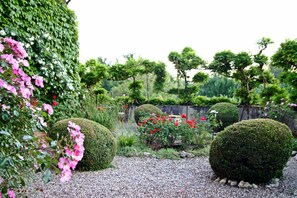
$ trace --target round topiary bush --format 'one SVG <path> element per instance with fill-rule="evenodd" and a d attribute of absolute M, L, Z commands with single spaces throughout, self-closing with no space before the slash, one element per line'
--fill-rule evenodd
<path fill-rule="evenodd" d="M 84 145 L 85 149 L 83 159 L 78 163 L 77 168 L 83 170 L 96 170 L 103 169 L 108 167 L 112 161 L 116 153 L 116 142 L 111 132 L 105 127 L 93 121 L 87 119 L 81 118 L 72 118 L 66 119 L 60 121 L 53 125 L 50 131 L 49 136 L 54 139 L 57 139 L 57 133 L 60 137 L 63 136 L 68 135 L 67 128 L 68 122 L 70 121 L 80 126 L 81 127 L 81 131 L 85 136 Z"/>
<path fill-rule="evenodd" d="M 216 113 L 216 119 L 220 124 L 219 126 L 214 129 L 217 133 L 218 132 L 222 130 L 226 127 L 236 122 L 238 122 L 239 115 L 237 106 L 231 103 L 225 102 L 220 102 L 222 103 L 218 103 L 212 106 L 207 112 L 208 115 L 212 115 L 214 114 L 210 113 L 214 111 L 218 113 Z"/>
<path fill-rule="evenodd" d="M 146 116 L 153 113 L 157 115 L 163 115 L 164 113 L 157 107 L 153 105 L 149 104 L 144 104 L 142 105 L 137 107 L 134 112 L 134 118 L 136 122 L 137 123 L 138 123 L 141 117 Z"/>
<path fill-rule="evenodd" d="M 221 178 L 226 178 L 239 181 L 241 180 L 253 183 L 265 183 L 271 180 L 272 178 L 281 176 L 283 169 L 291 155 L 293 143 L 293 137 L 291 131 L 285 124 L 269 119 L 253 119 L 251 120 L 244 120 L 227 127 L 227 128 L 217 135 L 211 145 L 209 160 L 211 166 L 216 175 Z"/>

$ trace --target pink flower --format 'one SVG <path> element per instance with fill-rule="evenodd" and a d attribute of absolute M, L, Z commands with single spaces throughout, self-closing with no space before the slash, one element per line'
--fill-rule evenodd
<path fill-rule="evenodd" d="M 1 43 L 0 45 L 0 51 L 1 53 L 4 49 L 4 47 Z"/>
<path fill-rule="evenodd" d="M 70 167 L 73 171 L 78 163 L 78 161 L 76 160 L 71 160 L 69 164 Z"/>
<path fill-rule="evenodd" d="M 0 65 L 0 73 L 4 73 L 4 71 L 2 67 Z"/>
<path fill-rule="evenodd" d="M 64 170 L 69 170 L 70 169 L 69 162 L 70 161 L 69 158 L 64 158 L 63 157 L 59 158 L 59 160 L 58 165 L 59 169 Z"/>
<path fill-rule="evenodd" d="M 30 98 L 31 94 L 31 92 L 28 88 L 22 87 L 19 89 L 19 91 L 22 95 L 22 97 L 26 99 Z"/>
<path fill-rule="evenodd" d="M 68 127 L 72 128 L 78 131 L 82 130 L 81 129 L 80 126 L 79 126 L 74 123 L 70 121 L 68 123 Z"/>
<path fill-rule="evenodd" d="M 7 110 L 10 109 L 10 106 L 5 106 L 7 105 L 3 104 L 1 105 L 3 110 Z"/>
<path fill-rule="evenodd" d="M 47 104 L 44 103 L 43 106 L 44 110 L 47 111 L 48 114 L 51 115 L 53 114 L 53 109 L 51 105 Z"/>
<path fill-rule="evenodd" d="M 66 182 L 70 180 L 72 175 L 70 168 L 69 170 L 63 170 L 62 173 L 62 178 L 61 176 L 60 180 L 62 183 Z"/>
<path fill-rule="evenodd" d="M 14 52 L 18 59 L 19 58 L 24 58 L 28 56 L 22 45 L 22 43 L 18 42 L 11 38 L 4 38 L 4 40 L 7 44 Z"/>
<path fill-rule="evenodd" d="M 34 79 L 35 79 L 35 85 L 42 88 L 44 87 L 43 82 L 43 77 L 35 75 L 31 77 Z"/>
<path fill-rule="evenodd" d="M 20 60 L 19 63 L 21 63 L 23 66 L 28 67 L 29 65 L 28 61 L 26 60 Z"/>
<path fill-rule="evenodd" d="M 15 198 L 16 197 L 14 191 L 15 190 L 8 189 L 8 192 L 7 193 L 9 198 Z"/>

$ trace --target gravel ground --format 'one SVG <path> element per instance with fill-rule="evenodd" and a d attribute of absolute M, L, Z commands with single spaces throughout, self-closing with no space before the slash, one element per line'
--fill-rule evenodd
<path fill-rule="evenodd" d="M 172 198 L 176 197 L 180 198 L 189 197 L 218 198 L 245 197 L 254 198 L 297 197 L 297 159 L 293 158 L 289 161 L 284 173 L 284 178 L 280 180 L 280 186 L 272 189 L 261 186 L 257 189 L 241 189 L 237 187 L 232 187 L 214 182 L 210 178 L 212 172 L 207 158 L 203 157 L 178 160 L 174 160 L 147 158 L 129 158 L 116 156 L 113 162 L 113 168 L 106 169 L 101 171 L 85 172 L 75 172 L 70 182 L 61 184 L 58 177 L 54 178 L 49 184 L 43 184 L 39 176 L 28 186 L 27 193 L 28 197 L 37 198 L 47 197 L 54 198 L 73 198 L 89 198 L 93 197 L 116 198 L 129 197 L 134 198 L 155 198 L 159 197 L 164 198 Z"/>

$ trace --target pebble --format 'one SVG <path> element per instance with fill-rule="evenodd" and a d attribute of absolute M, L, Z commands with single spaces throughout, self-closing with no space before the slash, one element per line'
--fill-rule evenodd
<path fill-rule="evenodd" d="M 47 197 L 56 198 L 68 198 L 72 197 L 83 198 L 89 197 L 98 198 L 112 198 L 116 197 L 121 198 L 129 197 L 134 198 L 154 197 L 158 198 L 185 197 L 205 198 L 234 197 L 241 197 L 266 198 L 271 197 L 286 198 L 294 196 L 293 194 L 297 192 L 297 170 L 296 172 L 297 161 L 292 159 L 288 162 L 288 167 L 284 173 L 284 178 L 279 183 L 279 188 L 251 188 L 247 190 L 239 188 L 235 188 L 228 185 L 219 185 L 209 179 L 213 172 L 211 168 L 207 157 L 203 157 L 187 158 L 179 160 L 157 159 L 149 157 L 145 158 L 132 157 L 130 158 L 116 156 L 113 162 L 112 168 L 98 171 L 88 171 L 82 172 L 74 171 L 72 178 L 69 182 L 60 184 L 59 176 L 55 176 L 51 182 L 43 185 L 40 173 L 35 175 L 28 187 L 26 196 L 33 198 Z M 222 179 L 217 178 L 218 182 Z"/>

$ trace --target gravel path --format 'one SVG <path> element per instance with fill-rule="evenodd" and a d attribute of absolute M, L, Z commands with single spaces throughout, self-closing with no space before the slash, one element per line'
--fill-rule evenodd
<path fill-rule="evenodd" d="M 62 184 L 58 181 L 58 177 L 49 183 L 45 185 L 41 182 L 40 176 L 34 182 L 30 184 L 27 191 L 29 198 L 40 198 L 45 197 L 56 198 L 92 198 L 90 197 L 119 198 L 127 197 L 136 198 L 172 198 L 176 197 L 181 198 L 187 197 L 192 198 L 197 198 L 201 197 L 206 198 L 217 198 L 246 197 L 253 198 L 257 197 L 261 198 L 288 197 L 297 197 L 297 159 L 291 158 L 285 171 L 284 177 L 280 182 L 280 186 L 276 188 L 271 189 L 261 186 L 257 189 L 242 189 L 221 184 L 215 182 L 210 180 L 212 172 L 207 158 L 195 158 L 178 160 L 174 160 L 147 158 L 129 158 L 116 156 L 113 162 L 113 168 L 106 169 L 102 171 L 86 172 L 75 172 L 71 181 L 67 183 Z"/>

